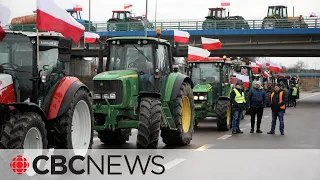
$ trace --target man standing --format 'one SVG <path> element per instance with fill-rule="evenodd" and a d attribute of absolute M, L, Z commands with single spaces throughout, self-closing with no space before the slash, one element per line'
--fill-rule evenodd
<path fill-rule="evenodd" d="M 255 87 L 250 90 L 248 96 L 248 105 L 250 109 L 251 117 L 251 129 L 250 133 L 254 133 L 255 119 L 256 114 L 257 116 L 257 128 L 256 133 L 262 133 L 262 131 L 260 129 L 261 122 L 263 114 L 264 108 L 266 105 L 266 101 L 267 99 L 266 94 L 262 87 L 261 88 L 261 83 L 262 82 L 258 81 L 255 83 Z"/>
<path fill-rule="evenodd" d="M 291 96 L 292 98 L 292 107 L 296 107 L 296 102 L 298 95 L 298 88 L 295 86 L 293 86 L 292 90 L 293 88 Z"/>
<path fill-rule="evenodd" d="M 240 130 L 239 124 L 240 126 L 240 119 L 242 119 L 243 113 L 244 109 L 245 111 L 246 103 L 245 96 L 243 91 L 241 88 L 241 84 L 237 82 L 235 87 L 230 94 L 230 101 L 232 105 L 233 120 L 232 121 L 232 134 L 236 134 L 240 133 L 240 134 L 244 133 Z"/>
<path fill-rule="evenodd" d="M 268 134 L 275 134 L 275 129 L 277 117 L 279 119 L 280 123 L 280 131 L 281 135 L 284 135 L 284 115 L 285 105 L 287 100 L 285 96 L 283 91 L 281 89 L 279 84 L 278 83 L 275 87 L 275 91 L 271 94 L 271 101 L 272 119 L 271 131 L 268 132 Z"/>

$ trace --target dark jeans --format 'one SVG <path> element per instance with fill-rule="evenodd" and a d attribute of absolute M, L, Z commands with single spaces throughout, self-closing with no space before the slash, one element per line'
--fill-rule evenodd
<path fill-rule="evenodd" d="M 275 132 L 276 122 L 277 118 L 278 118 L 280 122 L 280 127 L 279 125 L 280 132 L 284 132 L 284 112 L 282 111 L 278 111 L 280 112 L 272 112 L 272 121 L 271 128 L 271 132 Z"/>
<path fill-rule="evenodd" d="M 240 126 L 240 121 L 242 118 L 243 114 L 243 110 L 239 108 L 234 108 L 233 111 L 232 127 L 232 131 L 239 131 L 240 129 L 239 124 Z"/>
<path fill-rule="evenodd" d="M 292 106 L 295 107 L 296 107 L 296 105 L 297 101 L 296 103 L 297 96 L 292 96 L 291 100 L 292 98 Z"/>
<path fill-rule="evenodd" d="M 256 108 L 258 107 L 251 107 L 250 111 L 251 115 L 251 129 L 254 130 L 255 122 L 255 117 L 257 114 L 257 129 L 260 129 L 261 122 L 263 114 L 264 108 L 262 107 Z"/>

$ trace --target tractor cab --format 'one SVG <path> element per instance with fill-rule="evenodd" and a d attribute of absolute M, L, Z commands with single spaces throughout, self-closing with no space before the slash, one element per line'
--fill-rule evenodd
<path fill-rule="evenodd" d="M 276 17 L 278 19 L 287 19 L 288 17 L 287 7 L 285 6 L 279 5 L 281 6 L 269 6 L 268 8 L 268 12 L 267 17 Z"/>
<path fill-rule="evenodd" d="M 117 19 L 115 20 L 123 21 L 133 18 L 134 16 L 130 11 L 120 10 L 116 10 L 112 12 L 112 19 Z"/>
<path fill-rule="evenodd" d="M 226 9 L 224 8 L 209 8 L 208 16 L 206 18 L 222 19 L 226 19 L 229 15 L 226 14 Z"/>
<path fill-rule="evenodd" d="M 5 38 L 0 43 L 0 81 L 7 82 L 7 85 L 12 84 L 13 91 L 11 91 L 14 95 L 12 97 L 13 102 L 22 102 L 26 101 L 35 103 L 40 106 L 44 100 L 45 95 L 48 94 L 49 89 L 55 85 L 59 80 L 65 76 L 64 71 L 64 62 L 69 60 L 70 56 L 72 42 L 68 39 L 63 38 L 59 33 L 40 33 L 39 56 L 39 61 L 37 58 L 36 33 L 18 32 L 6 32 Z"/>

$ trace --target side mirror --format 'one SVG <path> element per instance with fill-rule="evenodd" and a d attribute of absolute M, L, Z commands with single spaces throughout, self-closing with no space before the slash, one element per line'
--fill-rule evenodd
<path fill-rule="evenodd" d="M 177 65 L 173 65 L 173 68 L 174 72 L 178 72 L 179 70 L 179 66 Z"/>

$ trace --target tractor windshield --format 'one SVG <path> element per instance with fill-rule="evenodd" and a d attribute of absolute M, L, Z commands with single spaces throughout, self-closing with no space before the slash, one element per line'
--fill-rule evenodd
<path fill-rule="evenodd" d="M 10 70 L 13 71 L 18 70 L 22 70 L 26 72 L 32 72 L 33 49 L 33 47 L 28 37 L 20 34 L 7 34 L 4 39 L 0 42 L 0 65 L 2 65 L 4 69 Z"/>
<path fill-rule="evenodd" d="M 153 45 L 149 44 L 141 46 L 137 44 L 126 44 L 124 45 L 112 45 L 110 51 L 110 58 L 108 69 L 109 71 L 116 70 L 123 70 L 133 68 L 137 69 L 139 72 L 150 73 L 153 71 Z"/>
<path fill-rule="evenodd" d="M 217 65 L 216 67 L 216 63 L 194 63 L 192 70 L 191 77 L 195 84 L 199 84 L 200 82 L 205 80 L 206 83 L 220 83 L 220 69 Z"/>

